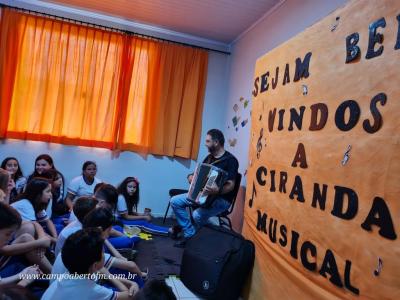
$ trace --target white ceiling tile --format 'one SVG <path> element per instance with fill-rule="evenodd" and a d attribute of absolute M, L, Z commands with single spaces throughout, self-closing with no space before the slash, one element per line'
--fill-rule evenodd
<path fill-rule="evenodd" d="M 208 39 L 217 41 L 229 44 L 243 32 L 281 1 L 282 0 L 43 0 L 41 1 L 54 3 L 95 12 L 155 26 Z"/>

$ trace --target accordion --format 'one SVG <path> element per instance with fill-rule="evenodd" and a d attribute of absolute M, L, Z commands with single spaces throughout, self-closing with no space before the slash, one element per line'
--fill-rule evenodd
<path fill-rule="evenodd" d="M 228 174 L 227 172 L 213 165 L 209 164 L 201 163 L 203 164 L 198 164 L 193 175 L 193 177 L 188 193 L 188 199 L 196 204 L 200 206 L 205 207 L 209 206 L 215 198 L 214 195 L 207 195 L 203 192 L 206 187 L 211 187 L 214 183 L 221 189 L 226 181 Z"/>

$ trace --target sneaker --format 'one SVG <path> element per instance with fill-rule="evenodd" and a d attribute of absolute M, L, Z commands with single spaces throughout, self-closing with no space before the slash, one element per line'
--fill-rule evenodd
<path fill-rule="evenodd" d="M 170 228 L 169 228 L 168 232 L 169 236 L 173 239 L 179 239 L 179 238 L 182 233 L 182 227 L 178 225 L 176 225 L 174 226 Z"/>

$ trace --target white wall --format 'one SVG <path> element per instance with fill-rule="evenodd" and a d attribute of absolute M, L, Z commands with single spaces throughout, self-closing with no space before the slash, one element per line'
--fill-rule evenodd
<path fill-rule="evenodd" d="M 247 169 L 248 161 L 248 153 L 251 125 L 250 108 L 251 110 L 251 93 L 253 86 L 253 81 L 254 69 L 257 58 L 265 54 L 326 16 L 335 9 L 344 5 L 348 1 L 344 0 L 286 0 L 271 13 L 267 15 L 250 30 L 243 35 L 240 39 L 233 44 L 231 49 L 232 53 L 230 60 L 230 74 L 228 90 L 228 99 L 227 108 L 225 114 L 225 121 L 224 132 L 227 139 L 237 138 L 237 143 L 235 147 L 226 146 L 229 151 L 236 155 L 239 161 L 240 169 L 242 173 Z M 239 124 L 237 132 L 232 125 L 232 119 L 235 114 L 232 107 L 236 102 L 240 108 L 237 114 L 241 117 L 240 122 L 245 119 L 250 120 L 244 128 Z M 250 100 L 250 107 L 246 108 L 239 101 L 240 96 Z M 245 185 L 244 180 L 241 185 Z"/>
<path fill-rule="evenodd" d="M 121 182 L 126 176 L 134 176 L 139 177 L 141 193 L 139 208 L 150 207 L 156 215 L 163 215 L 169 199 L 168 192 L 169 188 L 187 188 L 186 177 L 194 168 L 196 162 L 186 159 L 174 159 L 166 157 L 157 157 L 150 155 L 146 158 L 132 152 L 122 152 L 118 158 L 113 158 L 111 151 L 105 149 L 84 147 L 66 146 L 58 144 L 51 144 L 39 142 L 14 140 L 0 141 L 0 163 L 6 156 L 15 156 L 20 162 L 24 175 L 28 175 L 33 171 L 35 158 L 40 154 L 45 153 L 52 155 L 56 168 L 62 172 L 68 182 L 74 177 L 81 173 L 82 163 L 86 160 L 94 160 L 98 166 L 98 177 L 105 181 L 115 185 Z M 224 108 L 226 99 L 227 73 L 228 59 L 226 55 L 213 52 L 209 53 L 209 66 L 203 115 L 202 138 L 199 154 L 200 161 L 208 153 L 203 143 L 208 128 L 221 128 L 223 124 Z"/>

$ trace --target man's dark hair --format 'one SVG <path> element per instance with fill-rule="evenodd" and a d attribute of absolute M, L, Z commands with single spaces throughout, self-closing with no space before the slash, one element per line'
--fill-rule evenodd
<path fill-rule="evenodd" d="M 4 203 L 0 202 L 0 229 L 4 229 L 13 227 L 20 228 L 22 221 L 21 217 L 17 210 L 10 206 Z"/>
<path fill-rule="evenodd" d="M 83 228 L 97 227 L 101 227 L 103 231 L 112 226 L 113 222 L 113 215 L 111 211 L 109 209 L 105 208 L 96 208 L 89 212 L 83 220 Z"/>
<path fill-rule="evenodd" d="M 88 274 L 91 265 L 102 260 L 104 241 L 101 234 L 101 230 L 97 228 L 85 228 L 87 229 L 80 230 L 68 237 L 63 246 L 61 253 L 62 262 L 68 270 L 70 274 Z"/>
<path fill-rule="evenodd" d="M 86 196 L 83 196 L 78 198 L 75 202 L 73 206 L 73 211 L 80 223 L 82 223 L 87 214 L 95 208 L 98 202 L 95 198 Z"/>
<path fill-rule="evenodd" d="M 214 141 L 218 141 L 218 142 L 223 148 L 225 140 L 223 133 L 220 130 L 216 129 L 212 129 L 208 131 L 207 134 L 211 136 L 211 137 Z"/>
<path fill-rule="evenodd" d="M 135 295 L 133 299 L 136 300 L 175 300 L 177 299 L 171 288 L 166 284 L 165 280 L 159 280 L 153 279 L 151 280 L 146 282 L 146 283 L 142 289 L 136 294 Z"/>

